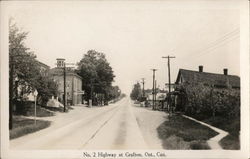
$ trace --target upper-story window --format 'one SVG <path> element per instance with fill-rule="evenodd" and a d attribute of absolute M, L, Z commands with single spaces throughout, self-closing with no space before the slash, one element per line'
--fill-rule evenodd
<path fill-rule="evenodd" d="M 64 67 L 64 63 L 65 59 L 57 59 L 57 67 Z"/>

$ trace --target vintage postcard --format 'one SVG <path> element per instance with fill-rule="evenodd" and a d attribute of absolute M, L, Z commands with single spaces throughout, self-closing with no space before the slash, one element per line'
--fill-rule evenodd
<path fill-rule="evenodd" d="M 1 1 L 1 44 L 1 157 L 5 159 L 36 158 L 78 158 L 82 159 L 95 158 L 135 158 L 139 159 L 178 158 L 249 158 L 249 152 L 249 1 L 245 0 L 234 1 L 218 0 L 160 0 L 114 1 L 110 0 L 98 1 L 85 0 L 81 1 L 27 1 Z"/>

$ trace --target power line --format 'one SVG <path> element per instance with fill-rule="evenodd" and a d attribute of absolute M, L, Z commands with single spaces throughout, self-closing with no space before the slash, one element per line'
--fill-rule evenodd
<path fill-rule="evenodd" d="M 226 44 L 238 38 L 240 36 L 235 36 L 237 37 L 234 37 L 228 41 L 224 41 L 224 42 L 217 45 L 216 46 L 205 51 L 203 51 L 204 53 L 203 54 L 199 54 L 199 55 L 195 57 L 196 59 L 209 54 L 211 53 L 215 53 L 213 52 L 212 51 L 224 45 L 225 44 Z"/>
<path fill-rule="evenodd" d="M 200 51 L 195 51 L 200 53 L 196 54 L 194 54 L 187 56 L 189 57 L 185 57 L 182 59 L 190 58 L 191 55 L 191 57 L 195 56 L 203 54 L 202 53 L 207 51 L 208 50 L 212 49 L 218 45 L 219 45 L 224 42 L 235 37 L 235 36 L 239 36 L 239 28 L 237 28 L 232 31 L 228 33 L 227 33 L 221 37 L 207 45 L 205 48 L 198 50 Z"/>
<path fill-rule="evenodd" d="M 206 47 L 206 48 L 199 51 L 199 54 L 192 55 L 194 56 L 198 56 L 198 58 L 201 54 L 202 56 L 204 52 L 209 52 L 209 50 L 212 50 L 218 48 L 218 46 L 223 45 L 221 44 L 225 44 L 231 41 L 231 40 L 236 38 L 240 36 L 237 34 L 236 35 L 232 35 L 229 37 L 223 39 L 217 40 L 216 39 L 217 43 L 213 42 L 214 44 L 213 45 L 209 44 L 212 46 Z"/>

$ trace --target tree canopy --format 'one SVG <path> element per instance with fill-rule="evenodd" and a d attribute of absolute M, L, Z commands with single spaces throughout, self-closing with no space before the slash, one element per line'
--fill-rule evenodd
<path fill-rule="evenodd" d="M 25 41 L 27 37 L 28 33 L 23 31 L 19 29 L 15 23 L 14 24 L 12 19 L 9 22 L 9 65 L 10 71 L 12 67 L 13 69 L 13 79 L 17 79 L 18 81 L 18 85 L 13 85 L 16 86 L 12 88 L 8 88 L 13 90 L 9 93 L 14 92 L 14 89 L 20 89 L 20 93 L 19 97 L 15 97 L 15 98 L 19 98 L 21 101 L 25 100 L 25 96 L 23 96 L 32 93 L 36 88 L 38 92 L 38 100 L 39 98 L 42 104 L 46 104 L 47 100 L 48 100 L 49 96 L 56 95 L 57 93 L 57 85 L 52 79 L 45 77 L 41 73 L 39 63 L 36 59 L 36 55 L 25 45 Z M 9 82 L 14 82 L 10 78 Z M 10 76 L 11 78 L 11 74 L 9 71 Z"/>
<path fill-rule="evenodd" d="M 79 74 L 83 79 L 83 90 L 85 90 L 87 97 L 87 99 L 90 99 L 91 93 L 91 85 L 94 93 L 101 93 L 107 95 L 111 86 L 115 76 L 113 72 L 112 68 L 106 58 L 104 53 L 101 53 L 94 50 L 89 50 L 83 57 L 78 64 L 78 70 Z"/>
<path fill-rule="evenodd" d="M 133 100 L 137 100 L 141 97 L 142 93 L 142 91 L 141 87 L 139 83 L 135 83 L 137 84 L 134 84 L 132 91 L 130 95 L 131 99 Z"/>

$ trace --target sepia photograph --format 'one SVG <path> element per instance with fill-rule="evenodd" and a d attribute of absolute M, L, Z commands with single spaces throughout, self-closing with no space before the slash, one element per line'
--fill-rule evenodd
<path fill-rule="evenodd" d="M 168 0 L 156 1 L 108 1 L 22 1 L 1 1 L 1 157 L 6 158 L 147 158 L 232 158 L 238 157 L 249 158 L 249 39 L 249 1 L 200 0 L 190 1 L 179 0 L 175 1 Z"/>

